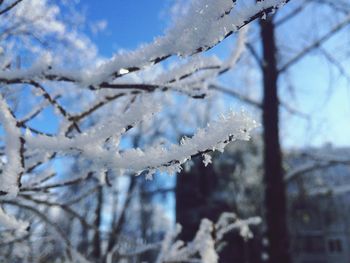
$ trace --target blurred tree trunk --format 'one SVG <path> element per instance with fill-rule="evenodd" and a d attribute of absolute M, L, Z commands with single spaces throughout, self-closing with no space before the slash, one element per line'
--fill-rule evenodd
<path fill-rule="evenodd" d="M 151 195 L 143 194 L 145 193 L 149 190 L 149 186 L 148 181 L 141 177 L 138 183 L 140 191 L 140 204 L 142 204 L 140 211 L 141 234 L 143 240 L 147 242 L 157 242 L 154 240 L 152 240 L 152 237 L 148 231 L 153 222 L 152 221 L 152 209 L 149 208 L 153 205 L 152 201 L 152 197 Z M 151 250 L 141 254 L 140 257 L 140 262 L 154 262 L 156 261 L 156 257 L 155 252 Z"/>
<path fill-rule="evenodd" d="M 214 191 L 215 187 L 215 175 L 210 166 L 204 168 L 204 164 L 199 160 L 195 160 L 195 164 L 191 168 L 191 170 L 182 172 L 177 176 L 176 189 L 175 196 L 176 194 L 176 221 L 182 225 L 184 230 L 180 235 L 180 239 L 187 241 L 192 240 L 199 227 L 201 218 L 205 217 L 209 219 L 212 219 L 214 213 L 211 211 L 210 202 L 211 191 Z"/>
<path fill-rule="evenodd" d="M 266 221 L 267 227 L 267 235 L 269 242 L 269 263 L 290 263 L 289 252 L 288 238 L 287 217 L 286 192 L 283 178 L 282 163 L 282 157 L 279 136 L 279 110 L 278 87 L 278 71 L 276 61 L 277 51 L 275 37 L 275 27 L 272 18 L 260 21 L 263 53 L 263 118 L 264 164 L 265 200 Z"/>
<path fill-rule="evenodd" d="M 100 229 L 102 222 L 102 216 L 103 196 L 103 190 L 102 186 L 99 186 L 97 193 L 96 202 L 97 202 L 96 206 L 95 215 L 94 226 L 99 229 Z M 100 233 L 99 231 L 95 231 L 93 239 L 93 250 L 92 254 L 95 259 L 98 260 L 100 259 L 101 255 L 101 240 Z"/>
<path fill-rule="evenodd" d="M 180 239 L 186 242 L 191 241 L 194 237 L 199 228 L 201 219 L 206 218 L 213 221 L 217 221 L 222 212 L 233 212 L 234 208 L 230 206 L 227 200 L 219 199 L 220 190 L 218 186 L 219 180 L 223 175 L 215 171 L 212 165 L 205 167 L 201 159 L 197 159 L 189 172 L 185 170 L 177 176 L 176 193 L 176 221 L 182 225 L 183 230 L 179 236 Z M 230 262 L 241 263 L 246 263 L 244 248 L 245 244 L 243 239 L 237 232 L 233 232 L 226 235 L 225 239 L 226 245 L 219 254 L 219 262 L 222 263 Z"/>

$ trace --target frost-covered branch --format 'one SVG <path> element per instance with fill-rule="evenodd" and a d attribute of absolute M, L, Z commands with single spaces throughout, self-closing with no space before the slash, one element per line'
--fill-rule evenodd
<path fill-rule="evenodd" d="M 0 0 L 0 150 L 0 230 L 26 230 L 30 223 L 33 228 L 25 232 L 29 246 L 35 246 L 38 234 L 48 236 L 56 246 L 62 248 L 61 259 L 67 262 L 87 262 L 75 249 L 81 246 L 88 251 L 100 250 L 101 260 L 113 259 L 113 254 L 128 257 L 133 253 L 118 251 L 118 240 L 129 217 L 128 210 L 133 205 L 135 195 L 131 195 L 138 179 L 135 175 L 146 175 L 148 179 L 158 172 L 172 174 L 180 171 L 185 162 L 196 156 L 202 156 L 206 165 L 210 163 L 209 151 L 222 151 L 229 142 L 249 139 L 251 132 L 258 124 L 246 113 L 229 113 L 224 116 L 211 116 L 198 130 L 191 122 L 185 134 L 194 134 L 179 140 L 169 124 L 186 122 L 196 114 L 188 105 L 181 105 L 178 101 L 185 97 L 190 105 L 196 99 L 207 97 L 210 84 L 216 82 L 217 77 L 234 68 L 246 47 L 247 25 L 252 21 L 282 6 L 288 0 L 268 0 L 248 3 L 241 0 L 192 0 L 187 11 L 161 36 L 135 50 L 119 52 L 107 59 L 98 56 L 97 49 L 85 35 L 78 30 L 79 25 L 69 26 L 62 21 L 61 7 L 45 0 L 16 0 L 4 2 Z M 249 237 L 248 225 L 257 221 L 241 220 L 227 216 L 216 224 L 204 219 L 196 237 L 191 244 L 173 243 L 176 235 L 169 234 L 163 243 L 158 261 L 165 262 L 182 256 L 197 260 L 197 251 L 204 263 L 217 262 L 216 245 L 226 232 L 236 230 Z M 226 60 L 203 54 L 237 31 L 235 47 Z M 96 189 L 113 192 L 124 178 L 131 181 L 128 193 L 113 193 L 112 204 L 103 204 L 96 208 Z M 90 243 L 87 248 L 77 242 L 70 231 L 82 231 L 82 243 L 89 239 L 90 231 L 96 233 L 96 240 L 105 239 L 105 246 L 99 243 L 94 249 Z M 5 236 L 9 244 L 22 242 L 16 233 Z M 139 254 L 156 247 L 151 245 L 134 251 Z M 174 64 L 161 63 L 170 58 L 174 58 Z M 151 195 L 153 191 L 143 191 L 139 196 Z M 113 202 L 120 199 L 125 206 L 118 206 Z M 69 231 L 64 227 L 68 217 L 69 224 Z M 108 231 L 102 231 L 107 225 L 111 226 Z M 47 226 L 51 227 L 53 234 L 46 230 Z M 97 217 L 110 210 L 110 214 Z M 21 218 L 28 219 L 28 223 L 22 222 Z"/>
<path fill-rule="evenodd" d="M 111 123 L 107 129 L 106 123 L 101 126 L 91 128 L 89 132 L 79 134 L 73 138 L 68 138 L 61 136 L 57 138 L 40 135 L 35 137 L 30 135 L 25 136 L 26 144 L 28 148 L 38 149 L 59 152 L 68 152 L 77 151 L 84 157 L 94 162 L 97 166 L 115 170 L 126 170 L 139 174 L 146 169 L 151 176 L 157 170 L 170 172 L 179 171 L 183 163 L 187 160 L 195 156 L 205 153 L 210 150 L 214 151 L 217 150 L 222 151 L 229 142 L 237 140 L 245 140 L 249 139 L 249 134 L 251 130 L 257 126 L 256 122 L 243 113 L 238 114 L 232 113 L 227 116 L 223 116 L 221 119 L 208 124 L 207 128 L 199 131 L 191 138 L 184 138 L 179 145 L 172 145 L 167 148 L 160 146 L 146 148 L 145 150 L 137 149 L 132 149 L 121 152 L 116 152 L 112 153 L 108 150 L 103 148 L 98 142 L 102 143 L 108 138 L 112 136 L 120 136 L 124 131 L 123 127 L 127 127 L 139 119 L 139 116 L 132 113 L 129 118 L 124 119 L 128 122 L 124 123 L 120 119 L 118 123 L 107 121 Z M 153 103 L 148 108 L 150 113 L 154 112 Z M 142 115 L 147 113 L 147 107 L 142 108 Z M 137 109 L 140 114 L 141 112 Z"/>
<path fill-rule="evenodd" d="M 20 176 L 22 175 L 24 168 L 24 152 L 23 148 L 24 140 L 18 127 L 17 126 L 17 122 L 10 110 L 7 104 L 0 94 L 0 122 L 5 132 L 5 150 L 7 161 L 0 175 L 0 195 L 16 195 L 18 191 L 20 182 Z"/>
<path fill-rule="evenodd" d="M 161 245 L 161 250 L 157 259 L 156 263 L 175 262 L 192 262 L 213 263 L 217 263 L 219 259 L 216 249 L 219 244 L 227 233 L 234 231 L 238 231 L 243 238 L 247 239 L 252 238 L 252 234 L 248 227 L 261 224 L 261 218 L 250 218 L 246 220 L 237 219 L 236 215 L 229 213 L 223 213 L 216 224 L 207 219 L 202 219 L 199 229 L 194 238 L 193 241 L 186 244 L 180 240 L 175 240 L 181 231 L 181 226 L 177 225 L 176 230 L 168 232 Z"/>
<path fill-rule="evenodd" d="M 70 71 L 54 68 L 52 64 L 52 59 L 48 57 L 41 59 L 29 69 L 21 70 L 13 70 L 0 72 L 0 82 L 9 84 L 20 83 L 24 80 L 28 81 L 36 79 L 44 79 L 58 81 L 65 81 L 77 83 L 83 86 L 97 86 L 114 79 L 139 70 L 147 66 L 156 64 L 172 56 L 176 55 L 187 56 L 208 50 L 255 19 L 273 11 L 288 1 L 286 0 L 271 0 L 259 1 L 255 4 L 244 5 L 241 9 L 233 7 L 234 2 L 230 0 L 194 0 L 185 17 L 179 19 L 172 28 L 170 28 L 164 36 L 156 38 L 154 42 L 143 46 L 132 52 L 117 54 L 109 60 L 94 68 L 87 70 Z M 225 15 L 229 9 L 229 14 Z M 182 38 L 182 42 L 177 40 Z"/>
<path fill-rule="evenodd" d="M 25 232 L 29 226 L 30 225 L 26 222 L 25 222 L 18 220 L 13 216 L 11 216 L 5 213 L 5 212 L 0 205 L 0 226 L 4 226 L 8 229 L 11 230 L 15 230 L 21 232 Z"/>
<path fill-rule="evenodd" d="M 229 213 L 223 213 L 217 222 L 215 223 L 207 219 L 203 219 L 200 224 L 199 228 L 193 240 L 187 243 L 177 239 L 183 228 L 178 224 L 176 225 L 175 229 L 169 230 L 161 242 L 157 243 L 140 245 L 135 249 L 130 250 L 119 247 L 117 245 L 108 253 L 106 262 L 112 262 L 113 256 L 117 254 L 123 258 L 127 258 L 153 250 L 159 250 L 157 260 L 154 262 L 159 263 L 182 262 L 214 263 L 218 262 L 218 254 L 217 250 L 220 244 L 228 233 L 237 231 L 245 240 L 254 237 L 249 227 L 261 224 L 261 218 L 256 217 L 245 219 L 239 219 L 235 214 Z"/>

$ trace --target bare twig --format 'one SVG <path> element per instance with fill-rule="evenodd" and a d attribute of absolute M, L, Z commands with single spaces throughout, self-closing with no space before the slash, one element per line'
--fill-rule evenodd
<path fill-rule="evenodd" d="M 0 11 L 0 16 L 8 12 L 16 6 L 21 2 L 24 0 L 17 0 L 5 8 L 1 10 Z M 1 1 L 0 6 L 2 3 Z"/>

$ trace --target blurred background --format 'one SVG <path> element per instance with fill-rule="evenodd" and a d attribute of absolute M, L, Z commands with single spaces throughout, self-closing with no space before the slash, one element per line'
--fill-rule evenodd
<path fill-rule="evenodd" d="M 194 238 L 202 218 L 207 218 L 215 222 L 223 212 L 233 212 L 240 218 L 261 217 L 262 223 L 251 228 L 254 238 L 246 239 L 236 232 L 228 234 L 219 248 L 220 262 L 251 263 L 265 262 L 322 263 L 350 263 L 350 13 L 349 0 L 293 0 L 274 14 L 250 24 L 246 49 L 238 64 L 209 85 L 210 96 L 204 100 L 198 100 L 179 94 L 155 94 L 166 110 L 152 122 L 130 131 L 120 144 L 123 147 L 142 147 L 160 142 L 164 138 L 177 143 L 183 136 L 191 136 L 195 130 L 229 109 L 249 112 L 260 124 L 249 142 L 233 142 L 224 153 L 211 154 L 212 163 L 206 166 L 200 158 L 189 161 L 178 175 L 157 173 L 151 181 L 141 176 L 125 176 L 113 177 L 112 187 L 101 187 L 93 179 L 71 186 L 62 187 L 57 199 L 70 197 L 70 204 L 63 210 L 52 204 L 35 200 L 59 225 L 82 254 L 97 262 L 105 248 L 119 244 L 126 251 L 134 251 L 138 246 L 156 243 L 163 239 L 165 233 L 177 223 L 183 226 L 179 238 L 187 242 Z M 187 8 L 189 1 L 181 0 L 110 0 L 100 1 L 86 0 L 82 1 L 51 1 L 61 9 L 60 16 L 78 30 L 100 59 L 111 57 L 114 53 L 132 50 L 162 34 Z M 34 224 L 29 234 L 39 237 L 35 245 L 41 256 L 29 255 L 35 250 L 28 244 L 26 260 L 30 262 L 53 262 L 61 252 L 60 245 L 50 238 L 34 214 L 18 211 L 19 216 L 32 219 Z M 76 162 L 74 158 L 63 157 L 55 160 L 52 165 L 61 178 L 68 178 L 81 173 L 85 163 Z M 22 262 L 25 242 L 2 243 L 0 239 L 0 255 L 12 258 L 10 262 Z M 224 40 L 221 44 L 204 54 L 224 59 L 230 55 L 236 43 L 236 35 Z M 151 250 L 134 256 L 115 256 L 115 262 L 154 262 L 157 252 Z M 52 118 L 52 112 L 48 111 L 31 123 L 33 128 L 55 131 L 57 124 Z M 183 58 L 171 58 L 145 74 L 152 75 L 179 62 Z M 31 56 L 23 55 L 21 59 L 22 65 Z M 110 232 L 114 232 L 115 239 L 107 238 Z M 98 228 L 102 232 L 94 232 L 92 228 Z"/>

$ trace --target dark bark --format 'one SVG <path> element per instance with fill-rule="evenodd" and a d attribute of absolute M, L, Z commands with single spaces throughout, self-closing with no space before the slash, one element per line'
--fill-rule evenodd
<path fill-rule="evenodd" d="M 215 190 L 216 184 L 215 175 L 210 166 L 204 168 L 204 164 L 200 160 L 196 160 L 194 165 L 189 172 L 184 171 L 177 176 L 176 191 L 176 222 L 180 223 L 183 227 L 183 230 L 179 237 L 181 239 L 185 241 L 191 241 L 193 238 L 199 227 L 200 222 L 202 218 L 207 218 L 212 220 L 216 220 L 218 216 L 223 209 L 217 206 L 213 208 L 212 203 L 211 196 Z M 228 210 L 226 206 L 226 210 Z"/>
<path fill-rule="evenodd" d="M 264 148 L 264 169 L 266 222 L 267 228 L 267 235 L 269 242 L 269 263 L 281 263 L 279 262 L 290 263 L 288 239 L 287 217 L 286 194 L 285 184 L 283 180 L 282 159 L 279 137 L 279 111 L 278 88 L 278 72 L 276 60 L 277 51 L 275 37 L 275 28 L 272 18 L 260 21 L 261 29 L 261 34 L 263 50 L 263 89 L 264 93 L 263 100 L 263 126 L 264 130 L 263 134 Z"/>
<path fill-rule="evenodd" d="M 197 159 L 189 172 L 184 171 L 177 176 L 176 193 L 176 221 L 182 225 L 183 229 L 178 238 L 186 242 L 192 240 L 198 230 L 202 218 L 207 218 L 215 222 L 223 212 L 231 212 L 236 210 L 229 200 L 218 199 L 218 194 L 222 191 L 226 191 L 219 186 L 220 180 L 229 183 L 229 175 L 234 169 L 234 165 L 225 173 L 215 171 L 212 165 L 205 167 L 201 160 Z M 253 249 L 248 249 L 248 245 L 237 232 L 227 233 L 224 239 L 226 246 L 219 252 L 219 262 L 224 263 L 229 262 L 244 263 L 248 262 L 252 263 L 259 262 L 254 260 L 248 261 L 248 258 L 244 251 L 248 253 L 253 252 Z M 259 257 L 260 253 L 254 253 Z"/>
<path fill-rule="evenodd" d="M 141 177 L 138 183 L 139 183 L 139 188 L 141 193 L 140 196 L 140 202 L 142 205 L 140 212 L 140 216 L 141 230 L 142 240 L 149 243 L 155 242 L 158 240 L 154 240 L 152 234 L 154 233 L 148 233 L 148 229 L 152 224 L 152 213 L 155 212 L 147 208 L 151 206 L 152 206 L 152 195 L 149 195 L 141 194 L 147 192 L 149 189 L 149 182 L 145 180 L 145 179 Z M 151 250 L 140 255 L 140 262 L 155 262 L 156 258 L 155 251 Z"/>
<path fill-rule="evenodd" d="M 96 207 L 95 214 L 95 218 L 94 225 L 99 229 L 101 225 L 102 221 L 102 215 L 103 195 L 103 189 L 101 185 L 98 189 L 97 194 Z M 99 231 L 95 231 L 93 239 L 93 253 L 92 251 L 93 258 L 97 259 L 96 260 L 100 259 L 101 255 L 101 245 L 100 247 L 101 241 L 100 233 Z"/>

